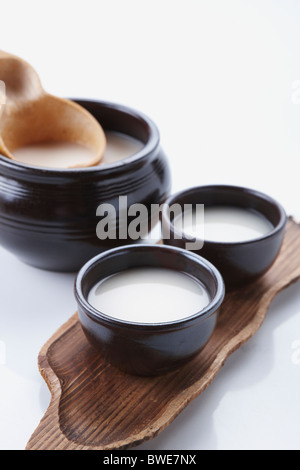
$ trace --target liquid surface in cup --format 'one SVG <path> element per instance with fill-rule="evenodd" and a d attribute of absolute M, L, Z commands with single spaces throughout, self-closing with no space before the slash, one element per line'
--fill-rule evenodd
<path fill-rule="evenodd" d="M 13 153 L 16 160 L 22 163 L 41 167 L 56 168 L 60 169 L 74 167 L 78 165 L 82 166 L 89 165 L 94 156 L 93 151 L 87 147 L 80 144 L 65 142 L 42 142 L 29 145 L 15 149 Z M 111 132 L 106 132 L 106 148 L 102 159 L 99 165 L 116 162 L 129 157 L 134 154 L 142 148 L 144 144 L 140 141 L 129 136 L 123 134 Z"/>
<path fill-rule="evenodd" d="M 202 237 L 207 241 L 222 242 L 241 242 L 256 239 L 267 234 L 274 228 L 270 221 L 261 214 L 255 211 L 250 210 L 237 207 L 225 206 L 218 206 L 210 207 L 204 207 L 204 230 L 201 216 L 197 217 L 196 211 L 190 210 L 184 212 L 183 219 L 183 223 L 180 217 L 175 218 L 173 222 L 176 229 L 181 230 L 188 235 Z"/>
<path fill-rule="evenodd" d="M 208 292 L 201 284 L 188 275 L 164 268 L 135 268 L 121 272 L 101 281 L 92 288 L 88 296 L 88 302 L 97 310 L 108 316 L 127 321 L 138 323 L 163 323 L 183 319 L 199 312 L 209 304 L 210 300 Z"/>

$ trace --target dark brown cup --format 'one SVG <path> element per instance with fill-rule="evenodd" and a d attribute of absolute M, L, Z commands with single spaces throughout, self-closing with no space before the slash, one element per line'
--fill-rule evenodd
<path fill-rule="evenodd" d="M 166 202 L 162 211 L 162 235 L 164 244 L 183 248 L 194 239 L 189 238 L 175 229 L 172 218 L 172 212 L 167 209 L 174 204 L 179 204 L 183 210 L 185 204 L 190 204 L 194 207 L 198 204 L 204 204 L 204 207 L 217 205 L 234 206 L 253 210 L 261 214 L 271 222 L 273 229 L 266 235 L 253 240 L 240 242 L 214 242 L 204 240 L 203 247 L 195 252 L 208 260 L 218 268 L 222 275 L 225 282 L 226 291 L 240 287 L 259 278 L 271 267 L 279 252 L 281 246 L 287 219 L 284 209 L 279 203 L 267 195 L 252 189 L 242 187 L 221 185 L 210 185 L 187 189 L 169 197 Z"/>
<path fill-rule="evenodd" d="M 147 116 L 125 106 L 104 102 L 84 100 L 75 100 L 89 111 L 101 124 L 105 131 L 116 131 L 141 140 L 144 144 L 143 148 L 133 156 L 115 163 L 86 168 L 70 169 L 50 169 L 21 164 L 0 155 L 0 244 L 24 262 L 39 268 L 56 271 L 75 272 L 88 260 L 107 249 L 138 241 L 127 239 L 112 239 L 100 240 L 95 232 L 100 219 L 96 214 L 97 207 L 104 202 L 115 206 L 118 221 L 119 214 L 118 195 L 127 196 L 128 206 L 137 203 L 144 204 L 150 210 L 151 204 L 161 204 L 169 194 L 171 182 L 169 163 L 160 145 L 160 136 L 156 126 Z"/>
<path fill-rule="evenodd" d="M 79 271 L 75 283 L 75 295 L 78 306 L 79 319 L 88 340 L 111 364 L 128 373 L 136 375 L 150 376 L 163 374 L 178 368 L 188 362 L 200 351 L 210 338 L 214 329 L 220 307 L 224 297 L 224 282 L 219 272 L 211 263 L 188 251 L 166 246 L 143 244 L 116 248 L 105 252 L 91 260 Z M 89 304 L 88 297 L 90 290 L 95 284 L 112 275 L 128 269 L 139 267 L 160 267 L 179 271 L 193 277 L 196 281 L 206 288 L 211 300 L 208 306 L 195 315 L 174 322 L 148 324 L 142 323 L 128 322 L 110 317 L 102 313 Z M 151 302 L 151 298 L 144 301 Z"/>

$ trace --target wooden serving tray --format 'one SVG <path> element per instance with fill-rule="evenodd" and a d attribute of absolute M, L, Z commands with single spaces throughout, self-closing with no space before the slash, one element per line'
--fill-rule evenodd
<path fill-rule="evenodd" d="M 150 378 L 135 377 L 121 372 L 104 361 L 100 355 L 94 351 L 84 336 L 76 313 L 49 339 L 42 349 L 38 359 L 39 369 L 51 392 L 51 402 L 47 411 L 27 444 L 26 450 L 107 450 L 128 448 L 137 445 L 161 432 L 184 408 L 210 384 L 230 354 L 252 337 L 262 324 L 270 304 L 275 295 L 300 278 L 300 227 L 293 219 L 289 218 L 282 249 L 274 265 L 263 278 L 241 289 L 226 294 L 215 332 L 201 353 L 188 364 L 179 370 L 160 377 Z"/>

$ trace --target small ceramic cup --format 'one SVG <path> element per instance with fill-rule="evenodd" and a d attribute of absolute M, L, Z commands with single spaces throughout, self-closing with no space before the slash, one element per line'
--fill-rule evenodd
<path fill-rule="evenodd" d="M 271 267 L 277 256 L 281 246 L 287 219 L 284 209 L 279 203 L 267 195 L 252 189 L 237 186 L 211 185 L 187 189 L 169 197 L 163 207 L 161 219 L 163 244 L 184 248 L 190 246 L 191 238 L 182 232 L 180 234 L 174 224 L 172 213 L 169 209 L 174 204 L 179 205 L 183 211 L 186 204 L 195 208 L 197 204 L 204 204 L 204 228 L 205 226 L 205 207 L 222 206 L 227 206 L 246 209 L 259 213 L 269 221 L 272 228 L 267 234 L 248 241 L 230 242 L 219 242 L 204 240 L 203 246 L 193 252 L 211 261 L 219 270 L 223 277 L 227 291 L 244 285 L 259 278 Z"/>
<path fill-rule="evenodd" d="M 85 264 L 79 272 L 75 284 L 75 295 L 78 306 L 79 319 L 88 340 L 111 364 L 128 373 L 136 375 L 149 376 L 164 374 L 182 366 L 194 357 L 205 345 L 213 333 L 220 307 L 224 297 L 224 282 L 218 270 L 209 262 L 194 254 L 182 249 L 160 245 L 142 244 L 144 245 L 130 245 L 113 249 L 99 255 Z M 116 319 L 104 314 L 93 307 L 88 301 L 89 292 L 98 282 L 122 271 L 138 267 L 147 267 L 166 268 L 187 274 L 202 285 L 207 291 L 210 300 L 208 305 L 196 314 L 187 317 L 188 312 L 183 312 L 183 319 L 161 323 L 140 323 Z M 149 297 L 145 302 L 152 302 Z"/>
<path fill-rule="evenodd" d="M 168 160 L 160 144 L 159 132 L 155 124 L 145 115 L 126 106 L 107 102 L 84 100 L 75 100 L 90 112 L 100 123 L 105 131 L 117 132 L 141 141 L 143 147 L 137 153 L 125 159 L 114 163 L 85 168 L 59 169 L 37 167 L 20 163 L 0 155 L 0 244 L 24 262 L 38 268 L 55 271 L 77 272 L 84 263 L 102 251 L 121 245 L 138 242 L 125 236 L 108 237 L 100 239 L 97 234 L 97 226 L 100 220 L 97 214 L 98 207 L 106 203 L 115 210 L 117 224 L 121 225 L 119 195 L 127 196 L 126 207 L 139 203 L 150 209 L 151 204 L 162 204 L 170 193 L 171 174 Z"/>

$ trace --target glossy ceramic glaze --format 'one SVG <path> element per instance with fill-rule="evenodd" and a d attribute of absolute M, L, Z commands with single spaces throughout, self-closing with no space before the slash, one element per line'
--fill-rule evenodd
<path fill-rule="evenodd" d="M 253 210 L 262 215 L 271 222 L 273 228 L 266 235 L 249 241 L 231 242 L 214 242 L 204 240 L 203 247 L 195 252 L 213 263 L 220 271 L 224 279 L 227 290 L 237 288 L 262 276 L 271 266 L 279 253 L 284 233 L 287 218 L 284 210 L 279 203 L 267 195 L 249 188 L 220 185 L 212 185 L 188 189 L 168 198 L 162 214 L 162 231 L 164 244 L 184 248 L 186 247 L 186 243 L 192 241 L 183 234 L 177 232 L 167 209 L 174 204 L 179 204 L 183 209 L 185 204 L 197 205 L 195 204 L 204 204 L 204 209 L 208 206 L 230 206 Z"/>
<path fill-rule="evenodd" d="M 143 148 L 133 156 L 115 163 L 87 168 L 59 170 L 35 167 L 18 163 L 0 155 L 0 244 L 6 249 L 12 252 L 24 262 L 39 268 L 57 271 L 77 271 L 88 260 L 104 250 L 117 246 L 131 243 L 131 240 L 100 240 L 96 234 L 96 226 L 100 219 L 96 215 L 97 207 L 103 203 L 114 204 L 118 218 L 118 196 L 126 194 L 128 204 L 141 203 L 150 208 L 150 204 L 161 204 L 169 194 L 171 181 L 169 163 L 161 147 L 159 133 L 155 124 L 146 116 L 125 106 L 98 101 L 78 100 L 75 101 L 88 110 L 101 124 L 104 130 L 122 133 L 140 140 L 144 143 Z"/>
<path fill-rule="evenodd" d="M 79 320 L 88 339 L 107 361 L 124 371 L 132 374 L 148 376 L 166 373 L 183 365 L 197 354 L 211 337 L 224 296 L 224 283 L 220 274 L 213 265 L 197 255 L 181 249 L 159 245 L 131 245 L 107 251 L 91 260 L 79 271 L 75 284 L 75 295 L 78 305 Z M 90 291 L 96 283 L 112 275 L 128 269 L 140 267 L 155 267 L 172 269 L 189 275 L 206 288 L 210 298 L 209 305 L 195 315 L 179 320 L 162 323 L 138 323 L 119 320 L 103 314 L 90 305 L 87 300 Z M 152 302 L 150 297 L 144 302 Z"/>

